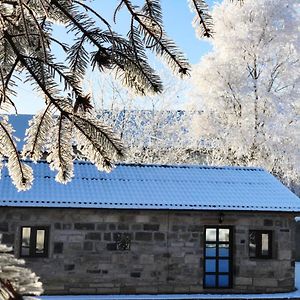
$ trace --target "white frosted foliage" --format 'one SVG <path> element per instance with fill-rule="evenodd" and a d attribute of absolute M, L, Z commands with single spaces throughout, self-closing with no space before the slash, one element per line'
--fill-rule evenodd
<path fill-rule="evenodd" d="M 39 277 L 29 269 L 25 267 L 25 260 L 15 258 L 10 252 L 12 249 L 0 243 L 0 278 L 5 282 L 9 281 L 12 285 L 14 289 L 18 294 L 23 295 L 40 295 L 43 291 L 42 284 L 39 280 Z M 0 299 L 6 300 L 10 299 L 11 294 L 9 290 L 5 286 L 0 284 Z"/>
<path fill-rule="evenodd" d="M 20 158 L 16 146 L 15 138 L 13 136 L 13 130 L 12 126 L 8 122 L 7 116 L 2 116 L 0 122 L 0 155 L 7 157 L 7 165 L 9 173 L 13 183 L 19 191 L 29 190 L 33 181 L 33 173 L 31 168 L 20 160 Z"/>
<path fill-rule="evenodd" d="M 192 25 L 194 28 L 197 38 L 201 39 L 207 37 L 205 38 L 211 37 L 213 24 L 210 14 L 208 11 L 208 5 L 207 5 L 205 0 L 187 0 L 189 7 L 191 12 L 195 13 L 195 16 L 192 22 Z M 206 35 L 208 34 L 209 36 Z"/>
<path fill-rule="evenodd" d="M 97 148 L 97 146 L 90 143 L 88 143 L 88 140 L 84 134 L 82 134 L 78 129 L 76 132 L 77 142 L 78 140 L 77 144 L 78 148 L 84 157 L 88 158 L 97 168 L 100 171 L 104 171 L 109 172 L 112 170 L 112 166 L 106 161 L 107 158 L 104 152 L 102 155 L 101 153 Z"/>
<path fill-rule="evenodd" d="M 201 140 L 195 138 L 190 129 L 192 124 L 199 114 L 197 111 L 188 110 L 184 111 L 168 110 L 122 110 L 117 109 L 110 111 L 109 115 L 104 114 L 103 118 L 106 123 L 116 124 L 118 131 L 123 138 L 126 149 L 126 155 L 124 161 L 128 163 L 147 163 L 168 164 L 191 163 L 203 163 L 198 154 L 201 149 Z M 101 116 L 104 112 L 99 112 Z"/>
<path fill-rule="evenodd" d="M 164 90 L 161 94 L 152 96 L 145 96 L 142 100 L 134 97 L 123 87 L 111 77 L 101 77 L 101 85 L 97 90 L 103 90 L 102 98 L 107 102 L 99 104 L 98 112 L 98 116 L 103 123 L 113 127 L 125 145 L 126 155 L 121 160 L 122 162 L 133 163 L 180 164 L 203 163 L 202 152 L 203 141 L 199 137 L 194 135 L 191 130 L 193 121 L 198 118 L 199 113 L 194 106 L 187 102 L 186 96 L 190 89 L 190 85 L 189 81 L 183 81 L 173 77 L 168 70 L 162 69 L 159 74 L 164 80 Z M 96 103 L 97 98 L 93 99 Z"/>
<path fill-rule="evenodd" d="M 116 138 L 112 139 L 108 139 L 109 136 L 113 136 L 112 130 L 102 122 L 98 120 L 96 116 L 84 114 L 83 113 L 73 117 L 77 120 L 78 127 L 77 125 L 75 138 L 78 151 L 85 157 L 93 163 L 94 163 L 98 170 L 103 171 L 109 172 L 113 169 L 112 161 L 116 161 L 119 157 L 119 149 L 123 149 L 119 139 Z M 80 129 L 84 127 L 88 129 L 85 131 Z"/>
<path fill-rule="evenodd" d="M 29 123 L 29 127 L 26 131 L 25 145 L 24 145 L 22 153 L 23 157 L 29 157 L 35 162 L 42 158 L 45 151 L 46 146 L 49 141 L 50 136 L 49 134 L 54 126 L 54 122 L 51 111 L 51 107 L 49 104 L 46 109 L 36 114 L 33 118 Z"/>
<path fill-rule="evenodd" d="M 71 181 L 74 174 L 73 158 L 72 139 L 72 125 L 71 121 L 67 119 L 64 115 L 58 117 L 57 124 L 51 128 L 50 135 L 52 138 L 52 142 L 49 146 L 49 155 L 47 156 L 47 160 L 50 164 L 50 169 L 58 171 L 58 172 L 55 178 L 56 181 L 65 184 Z"/>
<path fill-rule="evenodd" d="M 116 161 L 122 154 L 123 149 L 121 141 L 117 138 L 110 127 L 105 125 L 97 119 L 97 116 L 93 115 L 90 111 L 86 111 L 79 106 L 76 112 L 69 101 L 66 101 L 55 105 L 49 104 L 44 111 L 39 112 L 30 122 L 29 127 L 26 132 L 26 143 L 23 148 L 22 154 L 35 162 L 42 158 L 46 159 L 52 170 L 57 171 L 55 178 L 57 182 L 65 184 L 71 181 L 74 176 L 74 169 L 73 160 L 79 152 L 81 158 L 89 160 L 96 165 L 99 170 L 110 171 L 113 166 L 113 161 Z M 10 168 L 14 168 L 13 164 Z"/>
<path fill-rule="evenodd" d="M 300 5 L 298 0 L 246 0 L 241 3 L 234 1 L 225 0 L 222 4 L 216 5 L 213 11 L 214 27 L 213 51 L 204 57 L 199 64 L 195 66 L 192 77 L 193 85 L 192 99 L 198 104 L 199 110 L 203 111 L 197 127 L 198 132 L 206 139 L 211 151 L 210 163 L 226 165 L 230 164 L 262 166 L 279 177 L 287 183 L 299 180 L 300 168 L 299 162 L 300 158 L 299 146 L 300 142 L 300 121 L 298 108 L 300 99 L 300 14 Z"/>

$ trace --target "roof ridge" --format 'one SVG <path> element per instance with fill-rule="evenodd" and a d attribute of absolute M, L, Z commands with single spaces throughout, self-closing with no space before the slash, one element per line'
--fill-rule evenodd
<path fill-rule="evenodd" d="M 108 181 L 122 181 L 133 182 L 131 181 L 138 182 L 167 182 L 190 183 L 206 183 L 211 184 L 209 183 L 218 184 L 216 183 L 222 184 L 237 185 L 235 184 L 250 185 L 270 185 L 270 182 L 262 182 L 259 180 L 251 182 L 250 182 L 243 180 L 229 180 L 225 181 L 223 180 L 201 179 L 202 180 L 196 179 L 188 179 L 190 180 L 182 179 L 177 179 L 145 178 L 129 178 L 120 176 L 118 177 L 112 178 L 88 176 L 76 176 L 76 175 L 71 179 L 74 180 L 85 180 Z M 36 175 L 36 178 L 54 179 L 56 175 Z M 3 176 L 5 177 L 10 177 L 8 174 Z"/>
<path fill-rule="evenodd" d="M 156 163 L 158 164 L 152 163 L 132 163 L 120 162 L 115 164 L 116 166 L 133 167 L 149 168 L 154 167 L 161 168 L 188 169 L 205 169 L 226 170 L 230 170 L 251 171 L 265 171 L 262 167 L 240 166 L 217 166 L 190 164 L 162 164 Z M 83 160 L 76 160 L 78 159 L 74 160 L 74 164 L 83 165 L 94 165 L 92 162 Z M 37 162 L 38 163 L 49 164 L 47 161 L 42 159 Z M 26 159 L 25 160 L 21 160 L 28 163 L 34 163 L 32 160 Z"/>
<path fill-rule="evenodd" d="M 178 168 L 182 169 L 186 168 L 197 169 L 221 169 L 225 170 L 229 169 L 234 170 L 255 171 L 265 171 L 264 169 L 260 167 L 240 166 L 217 166 L 190 164 L 175 164 L 145 163 L 129 163 L 121 162 L 123 163 L 118 163 L 114 164 L 117 166 L 134 167 L 143 167 L 174 168 Z M 91 162 L 85 161 L 81 161 L 75 160 L 74 163 L 77 164 L 92 164 Z"/>

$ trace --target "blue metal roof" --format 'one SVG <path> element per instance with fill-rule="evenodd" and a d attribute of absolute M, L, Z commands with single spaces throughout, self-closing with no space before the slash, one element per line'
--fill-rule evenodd
<path fill-rule="evenodd" d="M 111 173 L 98 172 L 94 165 L 87 162 L 75 161 L 75 176 L 72 182 L 66 185 L 59 184 L 54 179 L 55 173 L 50 170 L 46 161 L 35 164 L 28 162 L 34 170 L 35 178 L 32 189 L 25 192 L 18 192 L 12 184 L 6 168 L 3 169 L 2 176 L 0 180 L 0 206 L 37 207 L 101 208 L 126 209 L 158 209 L 187 210 L 234 210 L 300 212 L 300 199 L 290 191 L 274 177 L 262 169 L 257 168 L 235 167 L 180 166 L 119 164 Z"/>

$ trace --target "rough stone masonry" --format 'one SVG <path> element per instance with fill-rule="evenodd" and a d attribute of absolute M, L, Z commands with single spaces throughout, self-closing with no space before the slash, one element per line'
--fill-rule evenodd
<path fill-rule="evenodd" d="M 224 290 L 207 290 L 203 288 L 203 279 L 204 225 L 220 225 L 219 212 L 209 211 L 204 212 L 194 211 L 87 209 L 27 208 L 2 207 L 0 214 L 0 231 L 3 243 L 14 246 L 14 252 L 18 257 L 20 249 L 20 226 L 49 226 L 49 254 L 47 258 L 27 258 L 27 265 L 40 276 L 47 294 L 83 294 L 188 293 L 215 292 L 219 293 L 264 292 L 282 292 L 294 290 L 294 262 L 295 258 L 294 233 L 295 222 L 292 214 L 285 213 L 241 212 L 223 212 L 222 226 L 233 226 L 233 288 Z M 249 230 L 273 230 L 273 255 L 271 259 L 249 259 Z"/>

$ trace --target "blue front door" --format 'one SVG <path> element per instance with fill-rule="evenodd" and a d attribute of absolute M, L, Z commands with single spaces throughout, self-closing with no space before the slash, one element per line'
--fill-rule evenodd
<path fill-rule="evenodd" d="M 204 234 L 204 271 L 203 284 L 204 288 L 232 288 L 232 227 L 210 226 L 206 226 Z"/>

